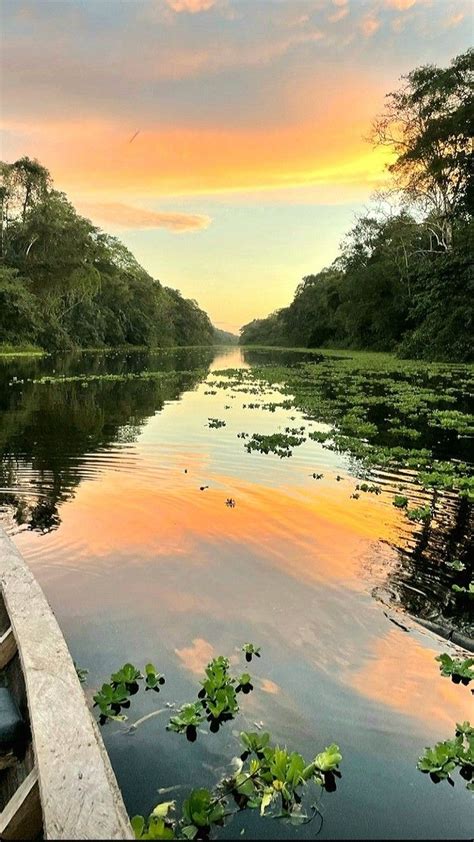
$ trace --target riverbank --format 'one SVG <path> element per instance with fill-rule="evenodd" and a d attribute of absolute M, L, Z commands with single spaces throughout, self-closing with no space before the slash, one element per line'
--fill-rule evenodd
<path fill-rule="evenodd" d="M 0 357 L 37 356 L 43 356 L 55 354 L 112 353 L 151 352 L 149 353 L 170 353 L 180 349 L 187 349 L 191 350 L 200 349 L 209 349 L 213 348 L 217 350 L 224 348 L 238 347 L 234 343 L 223 344 L 217 343 L 215 344 L 191 345 L 151 346 L 141 345 L 130 345 L 74 348 L 60 349 L 53 351 L 49 351 L 34 345 L 17 346 L 6 344 L 0 344 Z"/>
<path fill-rule="evenodd" d="M 0 357 L 36 356 L 41 356 L 46 354 L 47 352 L 37 346 L 31 345 L 26 345 L 16 346 L 8 344 L 0 344 Z"/>

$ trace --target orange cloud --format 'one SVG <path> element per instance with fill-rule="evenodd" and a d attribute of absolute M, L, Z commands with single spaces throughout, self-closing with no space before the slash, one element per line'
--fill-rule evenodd
<path fill-rule="evenodd" d="M 200 12 L 209 10 L 213 6 L 215 5 L 216 0 L 165 0 L 168 6 L 175 12 L 188 12 L 194 14 Z"/>
<path fill-rule="evenodd" d="M 381 703 L 399 712 L 422 721 L 430 731 L 439 731 L 440 725 L 446 727 L 447 735 L 451 734 L 454 722 L 466 720 L 469 715 L 469 701 L 449 680 L 440 678 L 438 667 L 434 660 L 433 650 L 420 644 L 414 637 L 396 629 L 392 629 L 382 638 L 377 638 L 374 642 L 369 660 L 360 670 L 352 674 L 349 681 L 350 685 L 364 696 Z"/>
<path fill-rule="evenodd" d="M 201 675 L 207 665 L 215 655 L 214 647 L 206 640 L 199 638 L 194 638 L 191 646 L 180 649 L 175 649 L 175 652 L 182 662 L 185 667 L 195 674 Z"/>
<path fill-rule="evenodd" d="M 386 0 L 387 7 L 395 9 L 399 11 L 404 11 L 410 8 L 416 4 L 416 0 Z"/>
<path fill-rule="evenodd" d="M 78 202 L 79 211 L 94 220 L 103 223 L 110 223 L 115 226 L 128 229 L 149 229 L 164 228 L 175 233 L 180 233 L 204 229 L 208 227 L 211 221 L 210 217 L 206 215 L 166 212 L 156 212 L 119 203 L 96 203 Z"/>
<path fill-rule="evenodd" d="M 262 691 L 272 695 L 276 695 L 280 693 L 280 687 L 270 679 L 266 678 L 261 681 L 260 687 Z"/>
<path fill-rule="evenodd" d="M 128 127 L 97 121 L 82 122 L 80 126 L 70 122 L 50 124 L 44 127 L 19 124 L 8 126 L 9 131 L 16 136 L 16 155 L 27 154 L 33 147 L 37 157 L 49 168 L 59 187 L 74 194 L 74 200 L 96 204 L 96 196 L 113 203 L 116 197 L 179 195 L 327 185 L 338 196 L 343 189 L 356 185 L 367 191 L 379 187 L 386 177 L 384 170 L 391 156 L 385 149 L 372 150 L 363 139 L 370 123 L 368 104 L 371 92 L 366 84 L 363 92 L 349 87 L 339 93 L 321 116 L 317 115 L 306 122 L 280 126 L 255 128 L 205 127 L 200 128 L 164 126 L 142 131 L 133 145 L 128 143 Z M 100 208 L 114 223 L 124 219 L 127 225 L 172 224 L 165 217 L 144 217 L 150 212 L 136 208 L 126 211 L 116 207 Z M 314 86 L 308 82 L 295 96 L 308 100 L 316 94 Z M 197 220 L 183 220 L 183 227 L 202 227 L 210 222 L 201 217 Z M 358 104 L 361 110 L 353 117 Z"/>

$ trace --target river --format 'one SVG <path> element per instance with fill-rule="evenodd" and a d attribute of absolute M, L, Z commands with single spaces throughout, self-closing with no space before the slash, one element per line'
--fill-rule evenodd
<path fill-rule="evenodd" d="M 160 694 L 141 694 L 134 699 L 128 723 L 107 722 L 102 731 L 129 813 L 148 813 L 159 800 L 181 799 L 191 787 L 215 785 L 238 750 L 236 737 L 241 730 L 269 729 L 274 739 L 310 757 L 333 741 L 339 744 L 343 757 L 337 791 L 321 795 L 321 818 L 299 828 L 244 812 L 219 833 L 224 838 L 312 838 L 411 838 L 469 838 L 473 828 L 472 799 L 458 778 L 454 789 L 445 782 L 435 785 L 415 768 L 424 747 L 452 736 L 454 723 L 472 717 L 472 696 L 441 677 L 434 656 L 453 647 L 374 597 L 400 562 L 399 548 L 403 517 L 386 494 L 352 497 L 358 480 L 355 461 L 308 438 L 287 458 L 247 451 L 242 433 L 270 433 L 288 428 L 325 429 L 296 410 L 278 406 L 271 412 L 249 407 L 253 395 L 217 385 L 214 370 L 247 368 L 259 353 L 230 349 L 182 349 L 168 352 L 88 353 L 2 360 L 0 367 L 0 518 L 31 567 L 48 597 L 76 662 L 90 671 L 85 689 L 90 700 L 97 687 L 126 660 L 141 665 L 152 660 L 167 677 Z M 261 647 L 261 658 L 249 665 L 255 691 L 242 699 L 242 714 L 215 734 L 199 734 L 195 744 L 164 729 L 172 711 L 165 703 L 193 701 L 205 665 L 214 655 L 224 654 L 237 664 L 241 645 L 249 640 Z M 127 726 L 156 708 L 163 710 L 130 733 Z M 264 401 L 281 403 L 281 395 L 267 388 Z M 209 428 L 209 418 L 223 419 L 225 426 Z M 273 352 L 274 360 L 291 359 L 289 352 Z M 142 373 L 167 371 L 164 379 Z"/>

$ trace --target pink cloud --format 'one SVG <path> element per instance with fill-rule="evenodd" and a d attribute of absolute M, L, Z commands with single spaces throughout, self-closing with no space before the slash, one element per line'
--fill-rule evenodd
<path fill-rule="evenodd" d="M 349 7 L 347 5 L 339 8 L 339 10 L 328 16 L 328 20 L 332 23 L 335 23 L 342 19 L 347 15 L 349 11 Z"/>
<path fill-rule="evenodd" d="M 380 20 L 373 16 L 369 14 L 363 18 L 360 24 L 360 28 L 362 32 L 365 37 L 370 37 L 376 33 L 380 26 Z"/>
<path fill-rule="evenodd" d="M 94 220 L 118 226 L 122 228 L 133 229 L 164 228 L 175 233 L 181 233 L 204 229 L 208 227 L 211 221 L 211 217 L 204 215 L 167 212 L 156 212 L 119 203 L 77 203 L 80 211 Z"/>
<path fill-rule="evenodd" d="M 209 642 L 204 639 L 198 638 L 194 638 L 191 646 L 180 649 L 175 649 L 175 652 L 181 660 L 185 667 L 195 674 L 201 674 L 214 656 L 214 648 Z"/>
<path fill-rule="evenodd" d="M 447 20 L 445 25 L 448 28 L 456 27 L 463 20 L 465 16 L 463 12 L 458 12 L 460 13 L 454 14 L 449 18 Z"/>
<path fill-rule="evenodd" d="M 200 12 L 209 10 L 213 6 L 215 5 L 216 0 L 165 0 L 168 6 L 175 12 L 188 12 L 194 14 Z"/>
<path fill-rule="evenodd" d="M 265 692 L 272 695 L 277 695 L 280 691 L 280 687 L 274 682 L 268 678 L 264 678 L 261 682 L 261 689 Z"/>

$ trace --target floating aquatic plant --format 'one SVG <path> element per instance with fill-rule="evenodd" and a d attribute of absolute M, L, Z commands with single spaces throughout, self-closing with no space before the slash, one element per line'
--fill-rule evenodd
<path fill-rule="evenodd" d="M 474 658 L 460 659 L 453 659 L 448 653 L 442 653 L 434 659 L 440 663 L 440 672 L 442 676 L 450 677 L 454 683 L 461 683 L 467 686 L 471 680 L 474 680 Z"/>
<path fill-rule="evenodd" d="M 461 776 L 466 782 L 467 789 L 474 791 L 474 729 L 468 721 L 461 724 L 456 724 L 455 737 L 451 740 L 447 740 L 438 743 L 432 748 L 426 748 L 425 753 L 419 758 L 417 766 L 419 770 L 430 775 L 431 780 L 436 784 L 445 779 L 454 787 L 454 781 L 451 774 L 455 769 L 459 770 Z"/>

